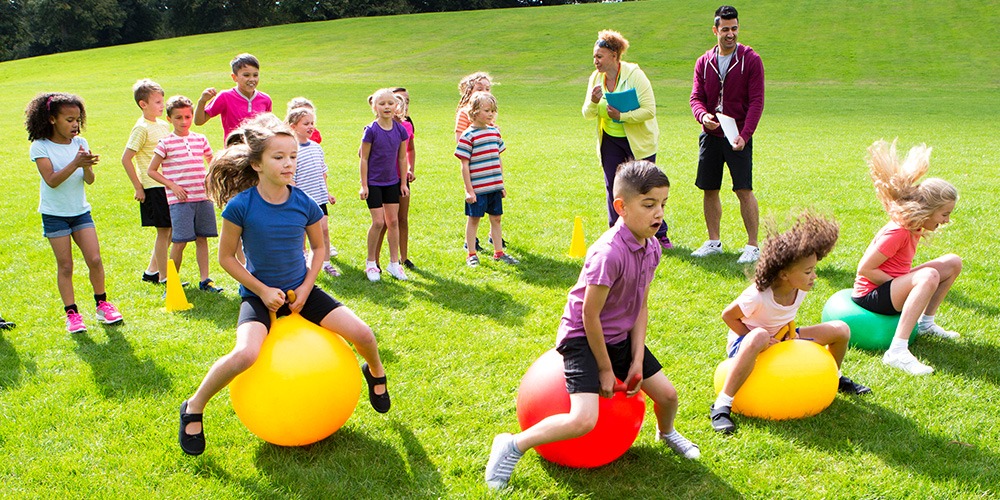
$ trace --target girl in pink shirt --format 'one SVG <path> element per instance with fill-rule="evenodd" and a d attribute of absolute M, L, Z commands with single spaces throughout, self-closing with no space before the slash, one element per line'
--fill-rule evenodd
<path fill-rule="evenodd" d="M 900 316 L 893 340 L 883 358 L 883 362 L 913 375 L 923 375 L 933 372 L 933 368 L 922 363 L 908 350 L 910 334 L 916 324 L 919 334 L 955 339 L 959 337 L 958 333 L 946 330 L 934 323 L 934 314 L 962 270 L 962 259 L 953 253 L 911 268 L 916 246 L 920 239 L 949 221 L 958 198 L 957 189 L 943 179 L 929 178 L 918 184 L 917 180 L 927 172 L 931 148 L 922 145 L 912 148 L 904 161 L 900 164 L 894 140 L 892 144 L 879 140 L 869 147 L 869 171 L 878 197 L 890 217 L 890 222 L 880 229 L 859 262 L 852 300 L 862 307 L 875 313 Z"/>

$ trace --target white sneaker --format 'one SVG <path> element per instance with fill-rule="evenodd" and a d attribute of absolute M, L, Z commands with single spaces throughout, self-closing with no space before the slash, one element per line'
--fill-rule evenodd
<path fill-rule="evenodd" d="M 961 336 L 959 333 L 952 331 L 946 330 L 938 325 L 933 323 L 930 328 L 924 329 L 918 329 L 918 334 L 921 335 L 935 336 L 947 339 L 957 339 Z"/>
<path fill-rule="evenodd" d="M 374 265 L 369 265 L 366 261 L 366 267 L 365 271 L 368 279 L 372 282 L 376 282 L 380 280 L 381 276 L 381 272 L 378 267 Z"/>
<path fill-rule="evenodd" d="M 513 442 L 514 440 L 512 434 L 504 433 L 496 436 L 493 441 L 489 458 L 485 470 L 485 480 L 489 488 L 496 490 L 506 487 L 508 483 L 514 467 L 524 454 L 515 449 Z"/>
<path fill-rule="evenodd" d="M 387 267 L 387 272 L 393 277 L 401 281 L 405 281 L 408 279 L 401 265 L 397 262 L 391 262 Z"/>
<path fill-rule="evenodd" d="M 688 459 L 696 459 L 700 458 L 700 448 L 675 430 L 669 435 L 661 432 L 657 426 L 656 433 L 657 439 L 664 442 L 668 447 L 676 453 Z"/>
<path fill-rule="evenodd" d="M 339 254 L 337 248 L 331 245 L 329 248 L 330 257 L 337 257 Z"/>
<path fill-rule="evenodd" d="M 900 369 L 912 375 L 926 375 L 931 373 L 935 370 L 931 367 L 922 363 L 907 350 L 899 354 L 893 354 L 892 351 L 887 351 L 883 357 L 883 363 L 892 367 Z"/>
<path fill-rule="evenodd" d="M 737 261 L 738 264 L 747 264 L 752 263 L 758 260 L 759 256 L 759 248 L 755 246 L 747 245 L 742 249 L 742 252 Z"/>
<path fill-rule="evenodd" d="M 710 241 L 705 241 L 703 245 L 691 253 L 691 256 L 698 257 L 703 257 L 714 254 L 718 254 L 723 252 L 721 242 L 717 243 L 713 243 Z"/>

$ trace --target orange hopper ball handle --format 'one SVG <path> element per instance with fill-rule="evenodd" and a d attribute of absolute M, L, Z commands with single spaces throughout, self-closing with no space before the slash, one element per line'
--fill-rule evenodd
<path fill-rule="evenodd" d="M 288 290 L 286 293 L 286 303 L 290 303 L 295 301 L 295 294 L 294 290 Z M 276 321 L 276 313 L 273 311 L 269 311 L 270 317 L 272 324 Z"/>
<path fill-rule="evenodd" d="M 626 392 L 634 390 L 641 380 L 641 374 L 637 373 L 626 383 L 617 383 L 613 388 L 613 392 Z"/>

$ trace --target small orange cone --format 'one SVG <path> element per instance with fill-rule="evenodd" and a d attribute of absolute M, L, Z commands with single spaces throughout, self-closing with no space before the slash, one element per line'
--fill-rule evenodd
<path fill-rule="evenodd" d="M 176 267 L 172 259 L 168 259 L 165 308 L 167 312 L 182 311 L 193 308 L 193 304 L 189 303 L 184 292 Z"/>
<path fill-rule="evenodd" d="M 582 219 L 582 216 L 576 216 L 575 218 L 571 244 L 568 254 L 570 257 L 577 258 L 582 258 L 586 256 L 587 247 L 584 238 Z"/>

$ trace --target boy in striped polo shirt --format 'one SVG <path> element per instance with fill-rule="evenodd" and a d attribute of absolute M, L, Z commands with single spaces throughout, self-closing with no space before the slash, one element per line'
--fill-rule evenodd
<path fill-rule="evenodd" d="M 500 155 L 505 149 L 505 145 L 497 128 L 488 124 L 495 122 L 497 111 L 496 98 L 487 92 L 476 92 L 471 96 L 469 104 L 469 115 L 472 125 L 462 133 L 458 140 L 455 155 L 460 159 L 465 187 L 465 212 L 468 217 L 466 228 L 466 247 L 469 252 L 467 263 L 471 268 L 479 265 L 479 259 L 475 252 L 477 231 L 480 220 L 485 214 L 489 214 L 491 239 L 494 244 L 494 260 L 513 265 L 519 264 L 517 260 L 504 252 L 502 244 L 501 217 L 503 213 L 502 199 L 506 197 Z"/>
<path fill-rule="evenodd" d="M 173 126 L 173 132 L 159 141 L 148 169 L 148 176 L 165 185 L 173 230 L 170 256 L 179 271 L 183 256 L 183 250 L 188 242 L 196 241 L 196 257 L 200 274 L 199 289 L 218 293 L 222 291 L 209 276 L 209 258 L 207 237 L 218 237 L 214 206 L 206 195 L 205 183 L 206 173 L 205 165 L 213 160 L 212 150 L 205 136 L 190 131 L 194 114 L 192 101 L 183 96 L 174 96 L 167 101 L 166 112 Z"/>

